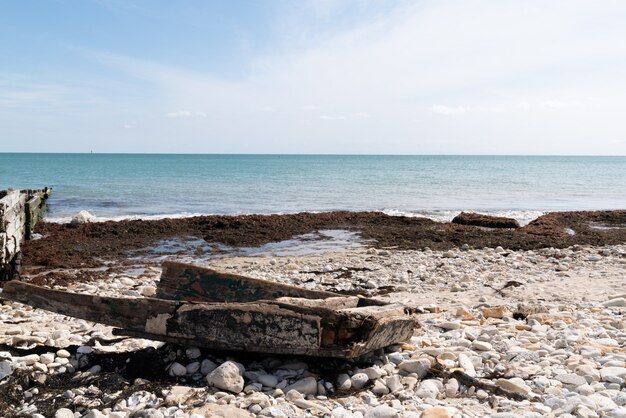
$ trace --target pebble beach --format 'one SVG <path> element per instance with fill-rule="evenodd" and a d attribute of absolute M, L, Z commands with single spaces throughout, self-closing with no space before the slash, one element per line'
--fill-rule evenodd
<path fill-rule="evenodd" d="M 3 417 L 89 418 L 172 417 L 180 418 L 221 417 L 442 417 L 626 417 L 626 245 L 579 245 L 558 249 L 512 250 L 501 247 L 474 249 L 464 245 L 445 251 L 384 249 L 373 246 L 301 256 L 228 256 L 204 264 L 220 270 L 320 290 L 351 291 L 416 308 L 417 327 L 410 340 L 349 361 L 213 352 L 195 347 L 180 347 L 148 340 L 114 337 L 111 328 L 6 301 L 0 305 L 0 401 Z M 152 297 L 161 271 L 157 265 L 101 275 L 96 280 L 51 286 L 78 293 L 135 297 Z"/>

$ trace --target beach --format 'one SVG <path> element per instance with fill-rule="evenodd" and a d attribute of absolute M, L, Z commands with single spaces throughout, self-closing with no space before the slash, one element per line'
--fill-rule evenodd
<path fill-rule="evenodd" d="M 4 416 L 86 417 L 278 417 L 291 416 L 374 417 L 539 417 L 544 416 L 617 417 L 625 415 L 626 342 L 624 278 L 626 274 L 625 211 L 551 213 L 517 229 L 500 229 L 394 216 L 373 212 L 306 213 L 289 215 L 217 216 L 141 221 L 66 223 L 40 223 L 40 239 L 26 242 L 22 280 L 51 288 L 101 296 L 153 297 L 164 259 L 189 262 L 223 271 L 315 290 L 328 290 L 347 295 L 361 295 L 413 307 L 417 324 L 412 339 L 349 361 L 217 351 L 114 336 L 111 328 L 6 301 L 0 307 L 0 371 L 6 375 L 1 386 Z M 225 379 L 224 368 L 233 372 Z"/>

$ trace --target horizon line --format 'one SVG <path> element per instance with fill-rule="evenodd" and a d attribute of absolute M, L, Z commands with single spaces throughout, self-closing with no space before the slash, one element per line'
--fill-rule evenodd
<path fill-rule="evenodd" d="M 192 153 L 170 152 L 95 152 L 91 151 L 85 152 L 62 152 L 58 151 L 48 152 L 24 151 L 0 151 L 0 155 L 5 154 L 45 154 L 60 155 L 64 154 L 77 155 L 157 155 L 204 156 L 344 156 L 348 157 L 353 156 L 387 156 L 410 157 L 515 157 L 626 157 L 626 154 L 617 154 L 613 155 L 603 154 L 442 154 L 436 153 L 414 154 L 401 154 L 393 153 L 385 154 L 365 153 L 361 154 L 345 153 Z"/>

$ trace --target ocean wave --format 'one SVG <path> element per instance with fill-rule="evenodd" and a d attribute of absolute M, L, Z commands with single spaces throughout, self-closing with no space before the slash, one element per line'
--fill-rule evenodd
<path fill-rule="evenodd" d="M 546 213 L 545 211 L 529 210 L 504 210 L 484 211 L 462 210 L 430 210 L 408 211 L 393 209 L 383 209 L 380 211 L 390 216 L 400 216 L 430 219 L 439 222 L 449 222 L 462 211 L 478 213 L 493 216 L 507 217 L 515 219 L 523 226 Z M 240 212 L 236 213 L 191 213 L 187 212 L 163 214 L 134 214 L 110 216 L 100 216 L 94 215 L 92 222 L 120 221 L 127 220 L 152 220 L 188 218 L 200 216 L 228 215 L 235 216 L 239 215 L 272 214 L 283 215 L 297 213 L 303 211 L 282 211 L 284 212 L 260 213 L 244 213 Z M 70 223 L 74 215 L 70 216 L 46 216 L 45 221 L 53 223 Z M 326 211 L 306 211 L 310 213 L 321 213 Z"/>
<path fill-rule="evenodd" d="M 491 211 L 477 210 L 441 210 L 419 211 L 404 211 L 392 209 L 386 209 L 382 212 L 391 216 L 400 216 L 424 218 L 430 219 L 439 222 L 449 222 L 456 216 L 462 212 L 470 212 L 493 216 L 506 217 L 515 219 L 523 226 L 536 219 L 546 213 L 546 211 L 530 210 L 495 210 Z"/>

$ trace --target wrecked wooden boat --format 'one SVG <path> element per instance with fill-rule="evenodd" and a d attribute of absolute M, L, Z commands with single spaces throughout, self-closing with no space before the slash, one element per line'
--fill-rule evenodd
<path fill-rule="evenodd" d="M 115 334 L 222 350 L 346 358 L 353 358 L 380 348 L 407 340 L 413 335 L 415 321 L 409 309 L 402 305 L 392 304 L 358 296 L 341 296 L 331 292 L 311 290 L 212 270 L 182 263 L 165 262 L 155 298 L 127 298 L 105 297 L 52 290 L 17 281 L 7 282 L 0 297 L 57 313 L 117 327 Z"/>

